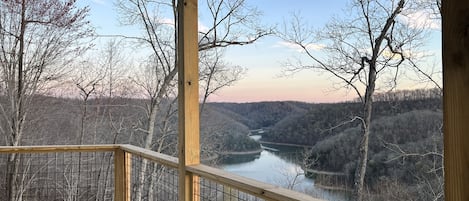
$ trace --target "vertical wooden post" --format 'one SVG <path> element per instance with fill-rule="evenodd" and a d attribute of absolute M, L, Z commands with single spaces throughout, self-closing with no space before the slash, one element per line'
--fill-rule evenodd
<path fill-rule="evenodd" d="M 191 165 L 196 165 L 200 163 L 199 108 L 199 91 L 198 46 L 198 4 L 197 0 L 178 0 L 177 6 L 178 16 L 178 35 L 178 48 L 177 52 L 178 66 L 178 108 L 179 134 L 178 138 L 179 164 L 179 201 L 192 201 L 198 199 L 194 195 L 198 193 L 199 189 L 199 185 L 198 178 L 186 171 L 186 166 Z"/>
<path fill-rule="evenodd" d="M 117 149 L 114 153 L 114 166 L 115 166 L 114 170 L 115 178 L 114 176 L 115 182 L 115 186 L 114 193 L 115 201 L 130 201 L 130 196 L 131 168 L 131 154 L 124 151 L 120 149 Z"/>
<path fill-rule="evenodd" d="M 445 190 L 445 200 L 452 201 L 465 201 L 469 200 L 469 0 L 444 0 L 442 9 L 443 37 L 443 71 L 444 93 L 444 150 Z"/>

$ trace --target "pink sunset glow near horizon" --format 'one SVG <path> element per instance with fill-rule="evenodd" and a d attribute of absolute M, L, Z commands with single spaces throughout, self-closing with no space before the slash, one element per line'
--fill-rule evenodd
<path fill-rule="evenodd" d="M 296 101 L 312 103 L 327 103 L 349 101 L 357 97 L 353 92 L 342 89 L 331 88 L 334 82 L 326 76 L 310 71 L 303 71 L 290 77 L 277 76 L 281 70 L 280 66 L 256 70 L 248 70 L 247 76 L 240 80 L 233 86 L 225 87 L 216 93 L 211 95 L 208 100 L 210 102 L 235 102 L 239 103 L 248 102 L 273 101 Z"/>
<path fill-rule="evenodd" d="M 223 95 L 216 95 L 216 94 L 209 98 L 209 102 L 231 102 L 238 103 L 261 102 L 284 101 L 294 101 L 312 103 L 332 103 L 350 101 L 349 97 L 346 97 L 338 95 L 332 95 L 312 94 L 307 92 L 301 93 L 278 94 L 274 92 L 270 92 L 258 93 L 254 91 L 249 92 L 233 93 L 227 92 L 223 92 Z"/>
<path fill-rule="evenodd" d="M 208 102 L 237 102 L 282 101 L 297 101 L 313 103 L 326 103 L 350 101 L 358 97 L 354 91 L 347 91 L 336 84 L 341 82 L 329 74 L 306 70 L 288 77 L 282 76 L 282 70 L 285 61 L 301 53 L 298 49 L 276 37 L 270 35 L 250 45 L 230 47 L 226 49 L 224 59 L 232 65 L 237 65 L 247 69 L 245 76 L 233 85 L 222 89 L 209 97 Z M 334 15 L 343 15 L 343 10 L 346 6 L 346 0 L 326 1 L 297 0 L 291 1 L 266 0 L 247 1 L 251 5 L 256 7 L 264 14 L 259 20 L 264 24 L 279 25 L 291 16 L 293 12 L 299 12 L 306 21 L 317 28 L 321 27 Z M 104 35 L 108 34 L 139 35 L 141 30 L 120 26 L 118 22 L 118 15 L 111 0 L 93 0 L 89 2 L 78 1 L 85 6 L 89 5 L 91 10 L 90 21 L 97 27 L 96 32 Z M 432 35 L 429 46 L 436 59 L 435 63 L 441 63 L 441 33 L 437 30 Z M 405 83 L 399 86 L 401 89 L 429 87 L 424 84 L 415 83 L 414 75 L 408 75 L 408 80 L 414 79 L 414 83 Z M 199 16 L 199 29 L 204 29 L 204 17 L 211 16 L 201 12 Z M 311 48 L 319 53 L 321 46 Z"/>

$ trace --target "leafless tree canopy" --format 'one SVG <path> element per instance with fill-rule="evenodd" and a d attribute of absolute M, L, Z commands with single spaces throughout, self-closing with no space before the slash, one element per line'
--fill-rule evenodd
<path fill-rule="evenodd" d="M 57 0 L 41 1 L 23 1 L 0 1 L 0 95 L 5 96 L 9 100 L 0 102 L 0 113 L 1 117 L 0 133 L 3 137 L 6 145 L 15 146 L 22 144 L 23 133 L 34 95 L 43 92 L 64 74 L 67 70 L 67 65 L 86 48 L 81 42 L 86 37 L 90 35 L 91 31 L 85 18 L 88 12 L 88 8 L 77 9 L 74 0 L 64 1 Z M 8 175 L 9 195 L 7 199 L 14 200 L 18 197 L 24 185 L 18 181 L 16 173 Z M 19 158 L 12 153 L 7 162 L 12 165 L 14 172 L 19 171 Z"/>
<path fill-rule="evenodd" d="M 6 122 L 9 122 L 8 131 L 2 130 L 13 135 L 20 135 L 22 126 L 32 95 L 43 91 L 52 86 L 55 81 L 62 77 L 67 70 L 67 65 L 87 48 L 83 43 L 83 39 L 91 35 L 92 31 L 86 18 L 89 8 L 76 8 L 75 1 L 42 1 L 33 3 L 25 1 L 0 1 L 0 8 L 0 76 L 1 94 L 10 97 L 10 105 L 1 104 L 1 111 Z M 19 143 L 19 136 L 12 136 L 7 140 L 10 145 Z M 8 116 L 15 116 L 15 118 L 7 118 Z"/>
<path fill-rule="evenodd" d="M 294 16 L 292 20 L 286 23 L 279 35 L 286 41 L 296 45 L 302 49 L 308 59 L 304 57 L 288 61 L 284 73 L 293 73 L 307 69 L 315 69 L 328 72 L 344 82 L 339 86 L 351 89 L 361 98 L 365 96 L 364 89 L 369 84 L 368 75 L 369 71 L 366 67 L 370 62 L 375 63 L 378 77 L 383 89 L 389 89 L 395 87 L 404 66 L 410 67 L 409 60 L 417 58 L 425 35 L 425 30 L 420 28 L 412 27 L 403 19 L 417 8 L 409 2 L 400 1 L 403 7 L 399 9 L 398 1 L 353 1 L 350 5 L 344 18 L 334 17 L 322 30 L 316 31 L 298 16 Z"/>
<path fill-rule="evenodd" d="M 286 72 L 293 73 L 307 69 L 313 69 L 331 74 L 341 82 L 340 87 L 350 89 L 355 92 L 363 104 L 363 116 L 357 119 L 361 119 L 363 131 L 362 139 L 359 148 L 360 152 L 355 175 L 355 194 L 357 200 L 363 200 L 364 179 L 367 165 L 368 149 L 368 143 L 370 132 L 373 98 L 375 90 L 382 88 L 392 89 L 396 86 L 400 76 L 406 67 L 412 67 L 412 60 L 418 57 L 419 52 L 425 32 L 424 27 L 411 25 L 412 18 L 411 14 L 419 8 L 417 2 L 404 0 L 394 1 L 366 0 L 352 0 L 349 5 L 343 18 L 335 17 L 321 30 L 313 31 L 296 15 L 280 34 L 286 41 L 300 47 L 304 56 L 294 61 L 287 62 Z"/>
<path fill-rule="evenodd" d="M 205 50 L 216 47 L 226 47 L 232 45 L 244 45 L 252 43 L 264 36 L 271 34 L 272 30 L 259 24 L 258 18 L 261 14 L 256 8 L 248 6 L 246 0 L 205 0 L 207 7 L 202 9 L 209 10 L 211 23 L 206 26 L 210 26 L 205 30 L 199 30 L 200 34 L 199 47 L 200 50 Z"/>
<path fill-rule="evenodd" d="M 143 133 L 145 137 L 142 141 L 142 147 L 162 152 L 168 152 L 175 154 L 174 148 L 176 142 L 175 129 L 170 126 L 170 122 L 174 120 L 175 110 L 176 87 L 177 61 L 178 56 L 176 50 L 177 44 L 177 30 L 176 26 L 178 18 L 176 10 L 178 6 L 175 0 L 168 1 L 126 0 L 119 0 L 116 5 L 122 17 L 121 24 L 136 26 L 142 30 L 142 36 L 124 36 L 124 38 L 136 41 L 140 49 L 145 49 L 148 55 L 145 61 L 140 63 L 141 69 L 140 74 L 132 78 L 132 82 L 140 88 L 148 101 L 144 109 L 147 115 L 145 120 L 138 124 L 136 129 Z M 232 45 L 243 45 L 252 43 L 271 32 L 259 26 L 257 18 L 260 14 L 256 9 L 249 7 L 244 0 L 207 0 L 205 6 L 200 9 L 206 9 L 211 13 L 207 27 L 199 31 L 199 51 L 207 51 Z M 207 57 L 206 61 L 213 59 L 210 63 L 212 68 L 207 68 L 207 72 L 212 74 L 203 77 L 209 79 L 204 86 L 205 93 L 204 100 L 221 87 L 227 86 L 239 78 L 239 73 L 226 69 L 218 53 L 214 57 Z M 147 169 L 145 162 L 142 166 L 139 182 L 143 183 Z M 215 80 L 219 77 L 226 77 L 230 76 L 230 80 L 226 81 Z M 162 110 L 163 105 L 169 105 L 170 109 L 166 111 Z M 137 190 L 137 195 L 142 193 L 142 188 Z M 164 126 L 156 128 L 156 124 Z"/>
<path fill-rule="evenodd" d="M 214 50 L 202 51 L 199 55 L 200 62 L 199 63 L 199 67 L 200 71 L 199 75 L 200 79 L 201 94 L 201 106 L 200 111 L 203 112 L 205 104 L 208 100 L 208 97 L 215 93 L 222 88 L 227 87 L 233 85 L 236 81 L 240 80 L 245 73 L 246 69 L 240 66 L 235 66 L 224 61 L 222 57 L 223 53 L 221 50 L 215 49 Z"/>

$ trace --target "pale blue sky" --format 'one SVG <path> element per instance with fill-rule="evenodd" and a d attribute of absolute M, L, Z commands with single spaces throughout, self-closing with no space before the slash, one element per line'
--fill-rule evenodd
<path fill-rule="evenodd" d="M 349 100 L 356 96 L 351 92 L 338 91 L 332 86 L 337 80 L 331 78 L 328 74 L 309 71 L 304 71 L 291 77 L 281 77 L 282 63 L 300 52 L 282 45 L 282 40 L 275 37 L 267 37 L 252 45 L 229 48 L 226 52 L 226 60 L 235 65 L 239 65 L 249 69 L 244 79 L 238 82 L 233 86 L 223 89 L 211 97 L 209 101 L 229 101 L 242 102 L 284 100 L 293 100 L 309 102 L 331 102 Z M 263 14 L 260 21 L 264 24 L 281 26 L 284 20 L 289 18 L 293 12 L 299 12 L 304 19 L 315 27 L 321 27 L 334 15 L 340 16 L 346 6 L 346 0 L 247 0 L 249 4 L 258 8 Z M 95 27 L 98 34 L 107 35 L 119 34 L 130 35 L 138 35 L 141 31 L 127 27 L 119 26 L 117 13 L 112 0 L 81 0 L 79 5 L 89 5 L 91 9 L 90 20 Z M 429 48 L 434 54 L 433 60 L 438 63 L 440 59 L 440 37 L 439 30 L 434 30 L 431 36 Z M 417 85 L 409 81 L 402 86 L 424 87 L 429 84 Z M 204 23 L 205 13 L 200 13 L 200 23 Z M 199 7 L 204 5 L 200 0 Z"/>

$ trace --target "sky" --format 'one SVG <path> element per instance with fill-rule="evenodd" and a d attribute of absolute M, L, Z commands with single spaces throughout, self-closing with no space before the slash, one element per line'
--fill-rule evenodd
<path fill-rule="evenodd" d="M 339 102 L 353 99 L 357 96 L 351 91 L 337 89 L 338 80 L 328 74 L 309 70 L 305 70 L 290 76 L 283 75 L 282 71 L 287 60 L 301 54 L 297 49 L 289 47 L 285 42 L 273 35 L 262 39 L 251 45 L 245 46 L 230 47 L 225 50 L 225 60 L 234 65 L 238 65 L 247 69 L 245 76 L 233 85 L 222 89 L 210 97 L 208 101 L 217 102 L 246 102 L 269 101 L 282 101 L 289 100 L 315 103 L 324 102 Z M 260 19 L 262 24 L 275 25 L 279 27 L 295 13 L 299 13 L 302 18 L 315 28 L 323 27 L 333 16 L 342 16 L 346 7 L 346 0 L 335 0 L 331 1 L 323 0 L 246 0 L 249 5 L 257 7 L 262 13 Z M 78 2 L 80 6 L 89 5 L 91 10 L 89 19 L 96 28 L 96 32 L 101 35 L 112 35 L 116 34 L 131 35 L 139 35 L 141 31 L 119 25 L 119 17 L 114 6 L 113 0 L 85 0 Z M 428 46 L 432 56 L 432 63 L 440 64 L 441 45 L 439 29 L 435 28 L 431 33 Z M 417 78 L 410 77 L 401 84 L 400 89 L 428 87 L 429 83 L 416 83 Z M 205 13 L 199 13 L 199 28 L 204 26 L 204 19 L 209 14 Z M 199 7 L 204 5 L 199 3 Z"/>

